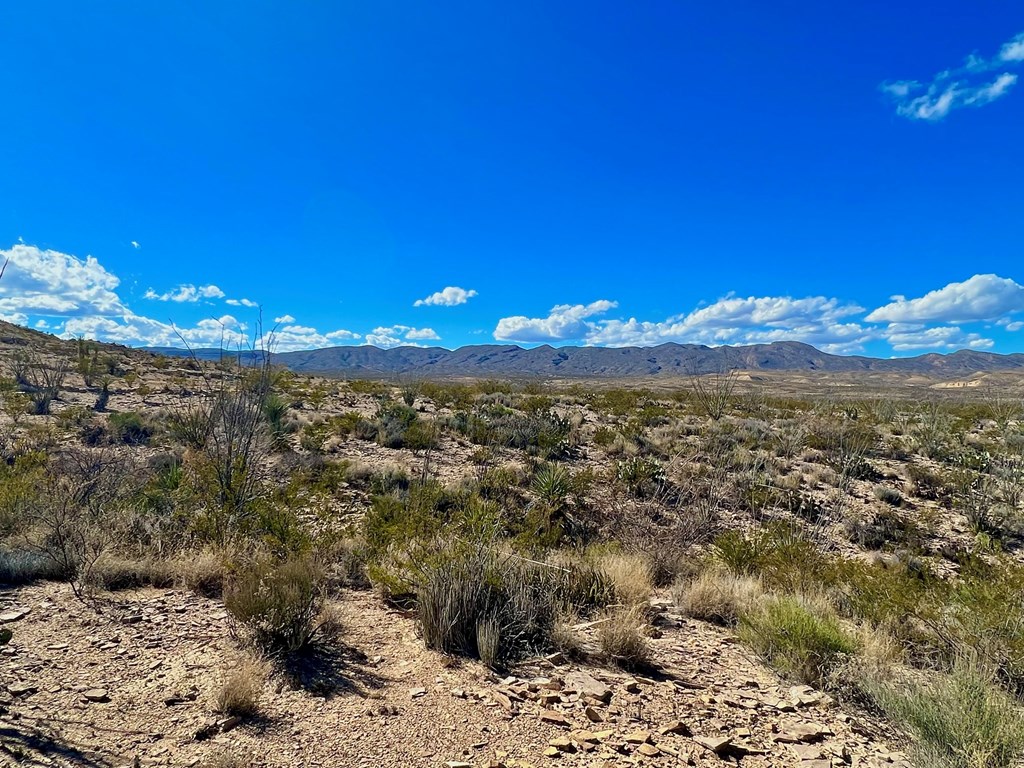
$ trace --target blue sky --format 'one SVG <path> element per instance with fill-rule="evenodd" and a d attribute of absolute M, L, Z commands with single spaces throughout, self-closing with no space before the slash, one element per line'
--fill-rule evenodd
<path fill-rule="evenodd" d="M 827 350 L 888 356 L 966 348 L 1024 352 L 1024 141 L 1024 3 L 825 3 L 533 2 L 497 3 L 39 2 L 3 7 L 4 55 L 0 87 L 7 109 L 0 126 L 0 251 L 12 260 L 0 284 L 0 316 L 71 337 L 80 334 L 133 344 L 179 343 L 175 330 L 199 346 L 252 330 L 260 312 L 284 349 L 346 344 L 656 344 L 666 341 L 718 344 L 800 339 Z"/>

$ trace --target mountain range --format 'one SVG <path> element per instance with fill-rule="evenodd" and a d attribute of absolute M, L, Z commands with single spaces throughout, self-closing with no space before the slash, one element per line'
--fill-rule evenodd
<path fill-rule="evenodd" d="M 710 347 L 702 345 L 668 343 L 653 347 L 552 347 L 547 345 L 526 349 L 512 345 L 470 345 L 453 350 L 405 346 L 386 349 L 369 346 L 345 346 L 273 354 L 274 362 L 297 372 L 366 377 L 406 375 L 426 377 L 470 376 L 475 377 L 503 376 L 620 377 L 684 376 L 737 370 L 756 371 L 892 372 L 941 376 L 961 375 L 979 372 L 1024 369 L 1024 354 L 998 354 L 963 349 L 949 354 L 931 353 L 913 357 L 887 359 L 828 354 L 802 342 L 783 341 L 766 344 Z M 197 349 L 191 353 L 202 359 L 217 359 L 238 354 L 214 349 Z M 189 355 L 187 350 L 155 347 L 147 351 L 170 355 Z"/>

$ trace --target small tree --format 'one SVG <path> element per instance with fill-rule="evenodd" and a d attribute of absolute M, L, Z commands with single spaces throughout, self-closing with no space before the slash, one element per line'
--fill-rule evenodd
<path fill-rule="evenodd" d="M 714 420 L 721 419 L 729 407 L 738 378 L 736 370 L 731 370 L 725 373 L 721 372 L 703 376 L 694 375 L 692 379 L 692 389 L 694 400 L 704 414 Z"/>

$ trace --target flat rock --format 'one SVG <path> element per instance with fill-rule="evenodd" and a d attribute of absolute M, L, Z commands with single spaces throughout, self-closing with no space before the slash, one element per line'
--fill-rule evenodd
<path fill-rule="evenodd" d="M 561 713 L 551 710 L 543 710 L 540 714 L 540 719 L 545 722 L 564 727 L 569 727 L 570 723 L 568 719 Z"/>
<path fill-rule="evenodd" d="M 85 700 L 95 703 L 101 703 L 109 701 L 108 690 L 101 688 L 93 688 L 85 691 L 82 695 Z"/>
<path fill-rule="evenodd" d="M 581 696 L 589 697 L 598 701 L 606 703 L 612 698 L 612 690 L 605 684 L 585 672 L 573 672 L 566 675 L 565 680 L 565 686 L 570 689 L 577 691 Z"/>
<path fill-rule="evenodd" d="M 0 624 L 9 623 L 20 620 L 30 613 L 30 609 L 26 608 L 16 608 L 0 613 Z"/>
<path fill-rule="evenodd" d="M 34 693 L 39 689 L 35 685 L 23 682 L 17 682 L 8 685 L 7 689 L 10 694 L 14 696 L 27 696 Z"/>
<path fill-rule="evenodd" d="M 726 754 L 730 749 L 732 742 L 732 738 L 728 736 L 705 736 L 701 737 L 695 737 L 694 741 L 709 750 L 719 755 Z"/>

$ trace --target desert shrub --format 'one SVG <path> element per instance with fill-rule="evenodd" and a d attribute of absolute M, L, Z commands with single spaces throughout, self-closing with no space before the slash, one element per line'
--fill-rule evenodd
<path fill-rule="evenodd" d="M 316 620 L 322 606 L 321 574 L 318 568 L 308 560 L 296 558 L 278 562 L 264 556 L 255 559 L 238 570 L 224 592 L 224 605 L 244 633 L 259 649 L 271 654 L 290 654 L 307 647 L 313 640 L 318 628 Z"/>
<path fill-rule="evenodd" d="M 576 448 L 572 440 L 573 430 L 570 421 L 551 411 L 540 411 L 524 413 L 499 405 L 490 405 L 457 412 L 445 422 L 449 428 L 463 435 L 475 444 L 516 448 L 549 460 L 569 458 Z"/>
<path fill-rule="evenodd" d="M 616 481 L 622 485 L 631 495 L 641 498 L 648 498 L 655 494 L 661 488 L 665 481 L 664 469 L 660 463 L 654 459 L 637 456 L 618 462 L 616 468 Z"/>
<path fill-rule="evenodd" d="M 829 568 L 828 560 L 814 543 L 803 536 L 799 529 L 784 523 L 776 523 L 748 533 L 737 531 L 726 531 L 716 538 L 711 549 L 711 557 L 737 576 L 759 576 L 769 588 L 792 592 L 798 592 L 821 583 L 826 578 Z"/>
<path fill-rule="evenodd" d="M 714 420 L 722 419 L 732 402 L 735 387 L 738 380 L 738 375 L 736 371 L 716 373 L 704 376 L 694 375 L 692 379 L 691 401 L 699 413 Z"/>
<path fill-rule="evenodd" d="M 1019 696 L 1024 695 L 1024 606 L 1018 596 L 1024 593 L 1024 566 L 1005 556 L 990 559 L 970 558 L 962 566 L 960 577 L 944 588 L 942 594 L 940 636 L 943 641 L 946 659 L 953 660 L 966 650 L 995 672 L 998 678 L 1010 691 Z M 935 585 L 936 590 L 945 585 Z"/>
<path fill-rule="evenodd" d="M 970 661 L 960 661 L 949 675 L 937 675 L 928 680 L 906 680 L 898 684 L 876 681 L 870 688 L 875 699 L 892 720 L 908 725 L 916 739 L 913 754 L 914 764 L 922 768 L 1007 768 L 1018 765 L 1024 752 L 1024 718 L 1017 703 L 994 684 L 990 675 Z"/>
<path fill-rule="evenodd" d="M 375 438 L 380 445 L 390 448 L 400 448 L 404 446 L 406 433 L 419 417 L 416 411 L 406 405 L 388 402 L 381 405 L 375 418 L 377 425 L 377 434 Z"/>
<path fill-rule="evenodd" d="M 497 467 L 489 467 L 480 474 L 476 486 L 477 491 L 483 498 L 497 502 L 514 503 L 519 501 L 521 494 L 520 489 L 526 479 L 526 475 L 516 465 Z"/>
<path fill-rule="evenodd" d="M 177 557 L 172 564 L 177 580 L 196 593 L 208 597 L 217 597 L 223 594 L 229 578 L 226 555 L 211 550 L 202 550 Z"/>
<path fill-rule="evenodd" d="M 911 463 L 905 466 L 915 495 L 922 499 L 938 501 L 948 505 L 951 500 L 951 490 L 944 476 L 923 465 Z"/>
<path fill-rule="evenodd" d="M 352 380 L 346 383 L 350 391 L 359 394 L 364 394 L 379 397 L 391 394 L 391 387 L 383 383 L 369 380 Z"/>
<path fill-rule="evenodd" d="M 192 448 L 201 449 L 205 447 L 213 427 L 212 413 L 205 403 L 188 401 L 166 415 L 165 424 L 169 435 L 180 444 Z"/>
<path fill-rule="evenodd" d="M 379 495 L 389 494 L 395 492 L 405 492 L 411 487 L 412 481 L 407 471 L 402 467 L 395 465 L 388 465 L 376 472 L 371 473 L 369 479 L 370 488 L 373 493 Z"/>
<path fill-rule="evenodd" d="M 540 565 L 494 549 L 492 545 L 479 541 L 449 545 L 428 555 L 422 553 L 414 558 L 408 576 L 416 582 L 416 609 L 423 638 L 427 647 L 443 652 L 476 657 L 497 669 L 527 652 L 550 647 L 555 620 L 567 605 L 587 609 L 589 601 L 606 593 L 597 581 L 594 571 Z"/>
<path fill-rule="evenodd" d="M 557 510 L 566 504 L 572 488 L 572 479 L 568 470 L 562 464 L 544 464 L 533 477 L 532 489 L 539 499 L 553 509 Z"/>
<path fill-rule="evenodd" d="M 148 443 L 153 431 L 151 426 L 147 424 L 142 415 L 136 412 L 123 412 L 110 414 L 108 421 L 111 434 L 116 440 L 131 445 L 143 445 Z"/>
<path fill-rule="evenodd" d="M 842 628 L 833 614 L 823 605 L 817 605 L 793 596 L 774 596 L 763 601 L 759 607 L 741 617 L 739 628 L 740 637 L 780 672 L 807 684 L 825 688 L 830 676 L 842 659 L 856 651 L 856 640 Z"/>
<path fill-rule="evenodd" d="M 929 627 L 937 620 L 937 607 L 945 601 L 945 583 L 927 571 L 916 570 L 903 560 L 890 561 L 884 560 L 874 563 L 857 560 L 838 559 L 833 563 L 830 578 L 831 596 L 841 612 L 884 631 L 905 642 L 917 653 L 933 653 L 935 647 Z"/>
<path fill-rule="evenodd" d="M 866 517 L 848 515 L 844 522 L 845 529 L 851 540 L 868 549 L 876 550 L 895 545 L 906 546 L 915 545 L 921 537 L 921 532 L 918 527 L 909 517 L 894 510 L 888 508 L 875 511 Z"/>
<path fill-rule="evenodd" d="M 891 506 L 898 507 L 902 505 L 903 499 L 902 495 L 897 489 L 883 485 L 876 485 L 873 489 L 873 494 L 876 499 Z"/>
<path fill-rule="evenodd" d="M 31 406 L 31 412 L 37 415 L 49 415 L 52 402 L 59 398 L 69 366 L 67 362 L 63 360 L 51 365 L 35 355 L 24 353 L 16 353 L 12 359 L 12 370 L 15 380 L 22 392 L 28 396 Z"/>
<path fill-rule="evenodd" d="M 267 679 L 268 671 L 264 663 L 256 659 L 245 657 L 240 660 L 230 669 L 223 674 L 215 691 L 215 710 L 223 714 L 245 718 L 251 718 L 259 713 L 259 702 L 262 691 Z"/>
<path fill-rule="evenodd" d="M 642 607 L 630 606 L 611 609 L 602 617 L 603 621 L 597 627 L 597 635 L 601 656 L 608 662 L 629 670 L 645 669 L 650 666 L 652 658 L 649 642 L 644 632 L 646 620 Z"/>
<path fill-rule="evenodd" d="M 1019 499 L 1013 499 L 1013 503 L 1007 503 L 1000 497 L 998 480 L 987 472 L 987 462 L 979 468 L 969 455 L 961 455 L 958 459 L 958 466 L 954 474 L 953 508 L 965 516 L 972 529 L 977 533 L 999 539 L 1020 535 L 1024 529 L 1024 521 L 1018 507 Z"/>
<path fill-rule="evenodd" d="M 595 445 L 602 447 L 608 447 L 613 443 L 618 433 L 609 427 L 601 426 L 596 429 L 592 438 Z"/>
<path fill-rule="evenodd" d="M 694 578 L 678 582 L 672 589 L 672 600 L 683 615 L 709 622 L 730 626 L 736 624 L 742 616 L 753 611 L 764 595 L 764 589 L 759 580 L 748 576 L 738 576 L 711 569 L 703 571 Z"/>
<path fill-rule="evenodd" d="M 0 548 L 0 584 L 14 586 L 21 585 L 43 580 L 58 580 L 64 578 L 64 573 L 53 560 L 38 553 L 16 549 Z"/>
<path fill-rule="evenodd" d="M 282 445 L 288 430 L 288 426 L 285 421 L 289 408 L 289 404 L 285 399 L 275 392 L 269 392 L 264 396 L 263 413 L 273 444 L 278 447 Z"/>
<path fill-rule="evenodd" d="M 35 453 L 16 457 L 11 464 L 0 462 L 0 539 L 20 531 L 28 522 L 30 513 L 41 501 L 39 497 L 43 479 L 43 458 Z"/>
<path fill-rule="evenodd" d="M 65 449 L 52 455 L 41 477 L 39 498 L 28 511 L 24 547 L 47 558 L 78 593 L 91 581 L 89 572 L 123 528 L 124 513 L 135 492 L 136 482 L 132 475 L 134 470 L 131 457 L 108 450 Z"/>
<path fill-rule="evenodd" d="M 150 558 L 133 558 L 129 559 L 105 552 L 89 570 L 87 576 L 89 588 L 113 591 L 151 586 L 164 588 L 174 586 L 176 579 L 172 565 L 166 561 Z"/>

